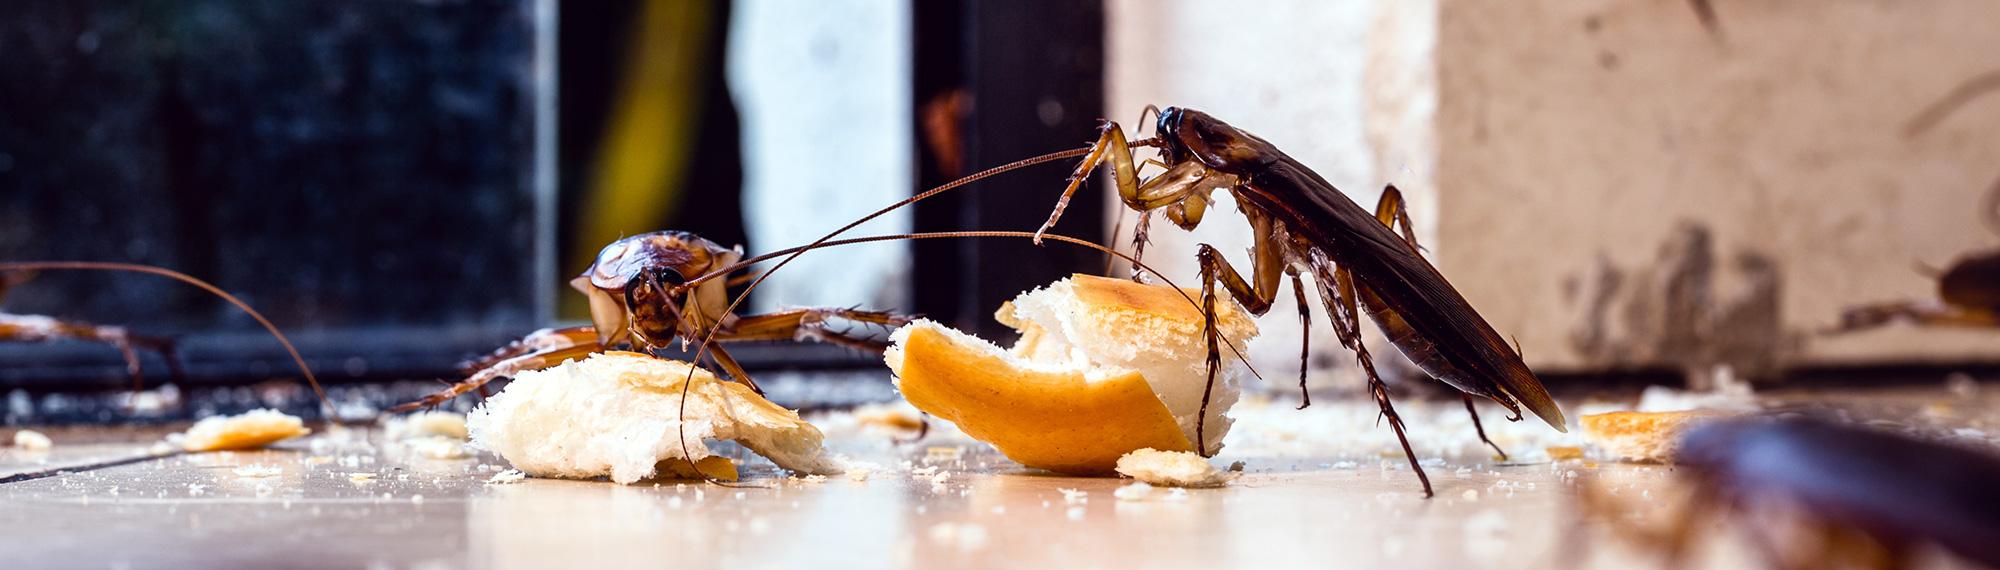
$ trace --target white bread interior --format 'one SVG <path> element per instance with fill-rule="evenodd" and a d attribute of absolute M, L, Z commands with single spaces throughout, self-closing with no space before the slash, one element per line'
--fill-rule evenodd
<path fill-rule="evenodd" d="M 503 390 L 470 413 L 465 422 L 473 445 L 498 453 L 516 468 L 536 477 L 589 478 L 604 476 L 624 485 L 653 477 L 660 462 L 675 460 L 694 462 L 712 455 L 706 440 L 734 440 L 788 470 L 808 474 L 838 473 L 837 467 L 822 455 L 823 434 L 792 411 L 773 404 L 740 383 L 722 381 L 701 368 L 636 353 L 618 352 L 592 355 L 581 361 L 568 361 L 548 369 L 521 373 Z M 681 407 L 683 388 L 692 370 L 692 385 L 686 387 L 687 406 Z"/>

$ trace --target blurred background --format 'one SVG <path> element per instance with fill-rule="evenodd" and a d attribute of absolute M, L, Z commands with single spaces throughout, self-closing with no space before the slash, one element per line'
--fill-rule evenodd
<path fill-rule="evenodd" d="M 0 260 L 120 260 L 172 267 L 215 282 L 273 317 L 344 400 L 387 401 L 456 377 L 456 363 L 540 327 L 583 320 L 583 302 L 565 283 L 620 235 L 680 229 L 755 253 L 801 244 L 898 199 L 983 168 L 1088 143 L 1105 117 L 1134 130 L 1144 105 L 1196 107 L 1272 141 L 1367 207 L 1388 182 L 1408 193 L 1419 238 L 1442 271 L 1557 389 L 1637 381 L 1709 384 L 1720 374 L 1767 383 L 1941 382 L 1952 374 L 1988 376 L 2000 360 L 2000 336 L 1988 330 L 1897 325 L 1840 336 L 1819 335 L 1853 305 L 1938 299 L 1935 273 L 2000 241 L 1984 224 L 1983 200 L 2000 171 L 2000 45 L 1989 29 L 2000 9 L 1986 2 L 1592 0 L 1497 3 L 1437 1 L 1077 1 L 479 0 L 307 2 L 14 0 L 0 7 Z M 754 294 L 751 312 L 803 304 L 912 311 L 1002 340 L 1010 333 L 989 317 L 1004 299 L 1072 272 L 1105 272 L 1102 254 L 994 239 L 860 245 L 803 256 Z M 172 379 L 163 360 L 146 355 L 148 382 L 222 394 L 221 408 L 258 405 L 303 394 L 281 350 L 249 319 L 197 290 L 145 275 L 44 272 L 5 291 L 4 312 L 83 320 L 179 340 L 184 368 Z M 118 352 L 99 343 L 0 343 L 0 380 L 9 422 L 124 413 L 74 396 L 128 385 Z M 887 215 L 851 235 L 978 229 L 1032 230 L 1047 216 L 1073 162 L 1027 168 Z M 790 391 L 788 405 L 892 397 L 877 358 L 819 344 L 740 349 L 752 372 L 809 383 L 860 386 L 853 392 Z M 1210 242 L 1247 268 L 1248 229 L 1224 202 L 1192 235 L 1157 223 L 1147 258 L 1180 283 L 1194 283 L 1193 245 Z M 1125 244 L 1133 221 L 1100 180 L 1070 205 L 1059 232 Z M 1250 353 L 1267 378 L 1290 377 L 1302 333 L 1283 294 Z M 1351 364 L 1317 318 L 1312 382 L 1335 393 L 1355 385 Z M 154 412 L 178 418 L 189 406 L 170 402 Z"/>

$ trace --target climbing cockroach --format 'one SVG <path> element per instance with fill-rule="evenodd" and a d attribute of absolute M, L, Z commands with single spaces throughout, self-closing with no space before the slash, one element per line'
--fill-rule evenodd
<path fill-rule="evenodd" d="M 33 342 L 67 339 L 105 342 L 119 349 L 124 357 L 136 391 L 142 388 L 142 376 L 134 348 L 143 347 L 158 351 L 166 360 L 172 373 L 180 376 L 179 360 L 169 339 L 133 335 L 121 327 L 100 325 L 33 315 L 0 314 L 0 342 L 12 341 Z M 301 371 L 323 405 L 327 401 L 321 386 L 294 346 L 269 320 L 233 295 L 210 283 L 178 271 L 146 265 L 104 262 L 39 261 L 35 262 L 0 262 L 0 294 L 25 279 L 13 277 L 39 271 L 104 271 L 149 274 L 173 279 L 201 289 L 226 301 L 253 318 L 282 344 Z"/>
<path fill-rule="evenodd" d="M 1158 113 L 1156 137 L 1128 145 L 1117 123 L 1105 121 L 1100 138 L 1077 169 L 1043 230 L 1052 227 L 1083 180 L 1099 165 L 1109 162 L 1123 203 L 1143 216 L 1164 208 L 1167 218 L 1185 230 L 1199 224 L 1215 190 L 1229 190 L 1255 234 L 1251 275 L 1247 281 L 1214 247 L 1201 243 L 1198 253 L 1208 324 L 1210 390 L 1219 360 L 1213 307 L 1217 282 L 1251 314 L 1267 313 L 1287 275 L 1293 286 L 1302 322 L 1310 322 L 1301 273 L 1312 276 L 1341 345 L 1355 352 L 1376 402 L 1398 438 L 1428 497 L 1432 490 L 1360 336 L 1361 308 L 1370 315 L 1387 338 L 1424 371 L 1460 391 L 1470 413 L 1473 396 L 1488 398 L 1513 412 L 1509 420 L 1520 420 L 1523 406 L 1559 431 L 1567 431 L 1561 410 L 1519 356 L 1421 254 L 1399 191 L 1388 186 L 1373 215 L 1362 209 L 1327 181 L 1268 142 L 1199 111 L 1170 107 Z M 1130 146 L 1159 147 L 1165 172 L 1142 181 Z"/>
<path fill-rule="evenodd" d="M 1629 512 L 1586 482 L 1578 493 L 1585 520 L 1594 520 L 1664 555 L 1670 567 L 1678 565 L 1702 527 L 1713 526 L 1716 515 L 1740 517 L 1777 510 L 1795 514 L 1811 543 L 1786 550 L 1764 524 L 1747 524 L 1753 541 L 1773 568 L 1823 568 L 1840 566 L 1903 567 L 1914 547 L 1931 544 L 1987 567 L 2000 567 L 2000 486 L 2000 458 L 1987 452 L 1808 418 L 1744 418 L 1697 425 L 1683 436 L 1675 456 L 1675 477 L 1688 484 L 1686 501 L 1663 529 L 1635 529 L 1611 514 Z"/>
<path fill-rule="evenodd" d="M 737 316 L 727 291 L 732 282 L 725 278 L 697 279 L 724 268 L 740 269 L 741 249 L 722 247 L 693 233 L 662 231 L 625 237 L 605 247 L 591 266 L 569 284 L 589 299 L 592 324 L 539 330 L 468 366 L 472 371 L 468 378 L 426 398 L 394 408 L 397 412 L 435 406 L 495 380 L 529 370 L 541 369 L 625 343 L 645 352 L 677 341 L 696 345 L 735 380 L 758 388 L 750 377 L 718 342 L 816 340 L 879 353 L 887 347 L 884 342 L 826 328 L 828 318 L 892 327 L 907 323 L 910 318 L 890 313 L 840 308 L 794 308 L 764 315 Z"/>

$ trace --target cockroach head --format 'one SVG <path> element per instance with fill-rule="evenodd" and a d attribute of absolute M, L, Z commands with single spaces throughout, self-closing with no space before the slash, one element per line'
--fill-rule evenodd
<path fill-rule="evenodd" d="M 1257 137 L 1234 127 L 1198 110 L 1176 107 L 1170 107 L 1160 112 L 1156 128 L 1166 162 L 1171 165 L 1194 159 L 1218 170 L 1233 171 L 1257 165 L 1272 159 L 1275 153 L 1263 150 L 1271 145 Z"/>

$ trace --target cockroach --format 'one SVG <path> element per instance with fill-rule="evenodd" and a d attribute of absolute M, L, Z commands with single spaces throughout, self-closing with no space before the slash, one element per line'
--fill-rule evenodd
<path fill-rule="evenodd" d="M 1944 326 L 1986 328 L 2000 327 L 2000 250 L 1991 250 L 1961 257 L 1937 276 L 1938 293 L 1935 300 L 1910 300 L 1876 303 L 1852 307 L 1843 311 L 1839 323 L 1822 331 L 1823 334 L 1841 334 L 1876 328 L 1898 321 L 1905 321 L 1922 326 Z"/>
<path fill-rule="evenodd" d="M 119 349 L 123 354 L 136 391 L 142 388 L 142 378 L 134 347 L 150 348 L 162 353 L 175 377 L 180 375 L 179 361 L 170 339 L 133 335 L 122 327 L 99 325 L 32 315 L 16 315 L 0 313 L 0 341 L 39 341 L 70 339 L 105 342 Z M 175 280 L 201 289 L 224 300 L 251 317 L 282 344 L 322 404 L 327 405 L 328 401 L 314 374 L 287 337 L 265 317 L 240 299 L 217 286 L 181 272 L 154 266 L 114 262 L 33 261 L 29 262 L 0 262 L 0 294 L 24 280 L 18 276 L 40 271 L 101 271 L 150 274 Z"/>
<path fill-rule="evenodd" d="M 1579 496 L 1586 517 L 1604 518 L 1611 528 L 1663 554 L 1670 566 L 1678 564 L 1702 526 L 1711 526 L 1716 515 L 1739 516 L 1775 508 L 1794 513 L 1820 544 L 1786 553 L 1767 532 L 1753 532 L 1753 540 L 1772 567 L 1821 568 L 1842 564 L 1884 567 L 1902 567 L 1915 546 L 1930 544 L 1987 567 L 2000 567 L 2000 486 L 2000 457 L 1977 450 L 1810 418 L 1796 417 L 1720 420 L 1695 426 L 1683 435 L 1675 457 L 1675 477 L 1688 485 L 1686 501 L 1663 529 L 1635 529 L 1604 515 L 1625 511 L 1586 484 Z"/>
<path fill-rule="evenodd" d="M 1198 251 L 1209 354 L 1210 387 L 1204 394 L 1204 409 L 1219 363 L 1214 306 L 1218 283 L 1252 315 L 1267 313 L 1287 276 L 1291 280 L 1303 323 L 1311 323 L 1302 274 L 1313 278 L 1340 344 L 1355 352 L 1381 413 L 1395 432 L 1428 497 L 1434 493 L 1411 447 L 1387 389 L 1360 338 L 1361 310 L 1365 310 L 1385 336 L 1426 373 L 1460 391 L 1482 440 L 1490 445 L 1472 407 L 1473 396 L 1491 399 L 1511 412 L 1510 420 L 1520 420 L 1523 406 L 1558 431 L 1566 431 L 1563 413 L 1522 359 L 1421 254 L 1399 191 L 1392 185 L 1385 190 L 1373 214 L 1362 209 L 1329 182 L 1264 139 L 1192 109 L 1170 107 L 1157 112 L 1156 136 L 1129 144 L 1117 123 L 1104 121 L 1099 138 L 1076 169 L 1042 231 L 1053 227 L 1076 190 L 1100 164 L 1110 163 L 1122 203 L 1145 219 L 1157 209 L 1178 227 L 1191 230 L 1201 222 L 1214 190 L 1229 190 L 1255 234 L 1251 274 L 1247 281 L 1212 245 L 1200 244 Z M 1159 147 L 1164 172 L 1142 181 L 1132 147 Z M 1305 390 L 1302 361 L 1300 387 Z"/>
<path fill-rule="evenodd" d="M 1961 256 L 1945 269 L 1935 274 L 1938 291 L 1935 300 L 1907 300 L 1875 303 L 1851 307 L 1842 312 L 1840 323 L 1822 330 L 1822 334 L 1833 335 L 1877 328 L 1894 322 L 1905 321 L 1921 326 L 2000 328 L 2000 250 L 1987 250 Z M 2000 234 L 2000 181 L 1996 181 L 1989 189 L 1981 206 L 1983 221 L 1990 231 Z"/>
<path fill-rule="evenodd" d="M 719 342 L 816 340 L 880 354 L 888 346 L 885 342 L 827 328 L 828 318 L 895 328 L 912 319 L 895 313 L 826 307 L 792 308 L 769 314 L 742 316 L 734 314 L 727 288 L 742 282 L 728 279 L 699 279 L 718 269 L 733 267 L 744 257 L 740 248 L 726 248 L 688 232 L 660 231 L 626 237 L 605 246 L 590 267 L 569 283 L 589 300 L 592 324 L 539 330 L 467 366 L 474 370 L 467 378 L 442 391 L 392 409 L 395 413 L 436 406 L 500 378 L 551 366 L 626 343 L 644 352 L 676 342 L 699 345 L 701 350 L 734 379 L 762 392 L 746 371 Z"/>
<path fill-rule="evenodd" d="M 178 380 L 182 373 L 174 341 L 168 338 L 135 334 L 124 327 L 37 315 L 12 314 L 0 310 L 0 342 L 50 342 L 60 340 L 75 340 L 104 343 L 118 350 L 123 358 L 135 392 L 143 389 L 144 376 L 137 350 L 143 348 L 155 352 L 165 361 L 172 376 Z M 10 288 L 28 280 L 29 273 L 0 274 L 0 300 Z"/>

